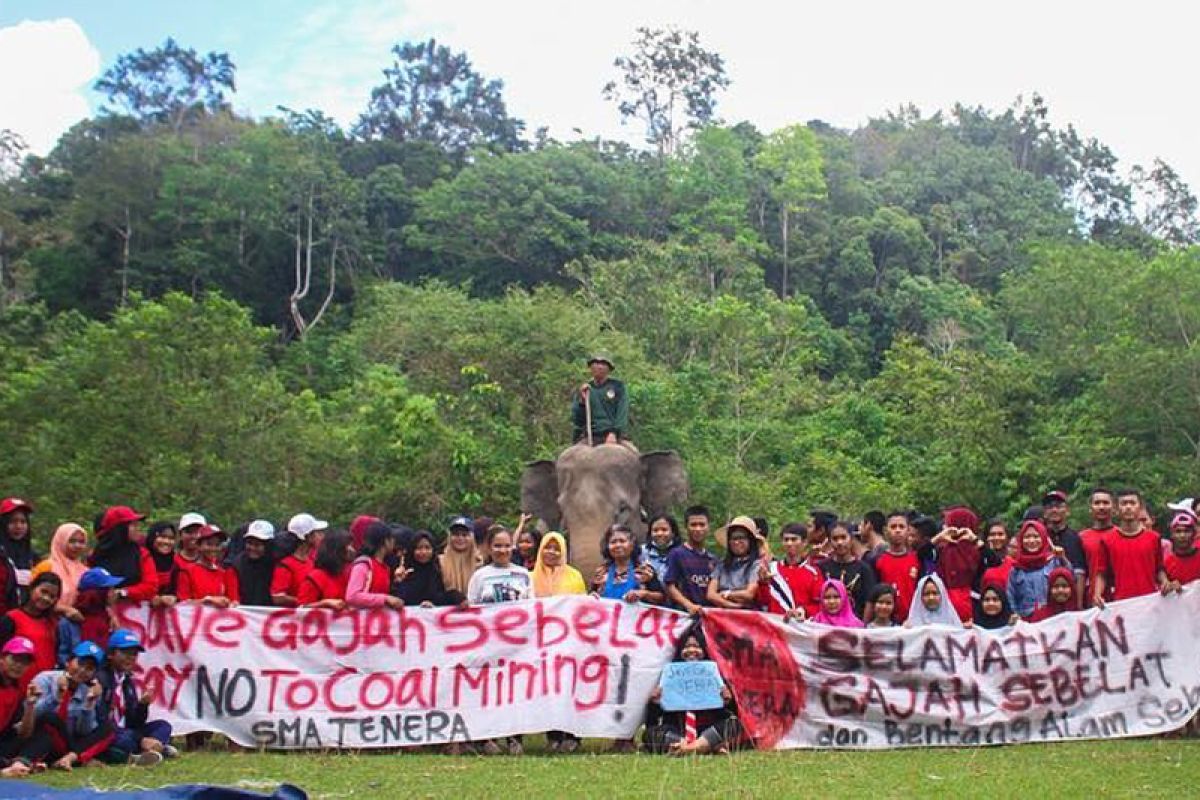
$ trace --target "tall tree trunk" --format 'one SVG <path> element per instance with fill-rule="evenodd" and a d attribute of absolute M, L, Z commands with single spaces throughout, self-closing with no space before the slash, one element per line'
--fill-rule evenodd
<path fill-rule="evenodd" d="M 127 302 L 129 286 L 129 276 L 130 244 L 132 236 L 131 217 L 129 207 L 127 204 L 124 208 L 124 227 L 119 232 L 122 238 L 122 259 L 120 305 L 124 307 Z"/>

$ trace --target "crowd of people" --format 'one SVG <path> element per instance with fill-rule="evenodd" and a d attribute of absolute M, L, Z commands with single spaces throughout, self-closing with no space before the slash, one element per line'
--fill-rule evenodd
<path fill-rule="evenodd" d="M 135 680 L 142 644 L 134 633 L 117 625 L 120 604 L 350 608 L 466 606 L 572 594 L 673 607 L 694 615 L 706 608 L 752 609 L 778 616 L 790 624 L 865 627 L 944 625 L 994 630 L 1156 592 L 1169 593 L 1200 577 L 1196 505 L 1190 498 L 1169 505 L 1160 527 L 1138 491 L 1098 488 L 1088 493 L 1089 528 L 1072 529 L 1067 494 L 1051 490 L 1012 527 L 1003 519 L 982 520 L 969 507 L 952 506 L 931 517 L 914 511 L 868 512 L 852 522 L 829 510 L 814 510 L 806 521 L 786 523 L 772 543 L 767 520 L 740 515 L 713 532 L 711 514 L 702 506 L 689 507 L 680 523 L 667 513 L 650 518 L 644 542 L 629 528 L 613 524 L 602 537 L 603 566 L 585 576 L 570 564 L 567 536 L 541 530 L 527 513 L 512 528 L 487 518 L 453 517 L 444 532 L 419 530 L 360 515 L 343 531 L 308 513 L 295 514 L 281 529 L 259 518 L 229 533 L 196 511 L 143 528 L 146 516 L 125 505 L 106 508 L 89 527 L 67 521 L 54 529 L 45 559 L 35 553 L 32 503 L 15 497 L 0 501 L 0 761 L 5 776 L 101 762 L 152 765 L 178 755 L 168 723 L 151 718 L 150 695 Z M 663 710 L 656 692 L 647 711 L 641 745 L 650 752 L 716 753 L 746 744 L 732 694 L 724 691 L 725 708 L 694 713 Z M 451 744 L 448 752 L 521 753 L 522 739 Z M 696 624 L 679 641 L 676 660 L 707 659 L 707 648 Z M 581 742 L 569 732 L 551 731 L 547 737 L 552 752 L 573 753 Z M 614 749 L 635 750 L 634 741 L 621 741 Z"/>

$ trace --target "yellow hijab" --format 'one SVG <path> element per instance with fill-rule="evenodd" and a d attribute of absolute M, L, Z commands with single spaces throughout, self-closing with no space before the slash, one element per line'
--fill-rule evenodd
<path fill-rule="evenodd" d="M 567 551 L 566 543 L 562 534 L 557 532 L 548 532 L 541 540 L 532 574 L 534 594 L 538 598 L 558 595 L 577 594 L 586 594 L 586 585 L 578 570 L 566 563 Z M 562 555 L 559 566 L 551 568 L 544 563 L 544 554 L 547 544 L 552 541 L 556 542 Z"/>

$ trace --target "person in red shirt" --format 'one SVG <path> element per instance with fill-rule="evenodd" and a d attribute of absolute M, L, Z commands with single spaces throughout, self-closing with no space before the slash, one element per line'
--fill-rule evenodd
<path fill-rule="evenodd" d="M 114 590 L 115 601 L 123 603 L 136 604 L 152 601 L 159 591 L 157 568 L 149 552 L 136 542 L 141 522 L 146 516 L 126 506 L 109 507 L 101 516 L 96 529 L 97 545 L 89 561 L 89 566 L 106 568 L 111 575 L 122 579 L 121 588 Z"/>
<path fill-rule="evenodd" d="M 1108 531 L 1102 536 L 1093 599 L 1094 605 L 1104 608 L 1106 588 L 1112 587 L 1111 599 L 1117 601 L 1159 592 L 1165 594 L 1170 591 L 1170 585 L 1163 567 L 1161 537 L 1142 523 L 1143 502 L 1139 491 L 1128 489 L 1117 492 L 1118 529 Z"/>
<path fill-rule="evenodd" d="M 821 604 L 821 588 L 825 577 L 816 562 L 821 557 L 819 545 L 814 533 L 801 523 L 789 523 L 782 528 L 781 537 L 784 549 L 784 558 L 765 562 L 760 566 L 757 599 L 758 605 L 769 613 L 782 615 L 789 619 L 805 620 L 819 612 Z"/>
<path fill-rule="evenodd" d="M 10 610 L 0 620 L 0 641 L 7 641 L 17 636 L 27 638 L 34 645 L 33 668 L 24 677 L 29 681 L 38 673 L 55 669 L 57 661 L 58 635 L 58 616 L 55 610 L 62 591 L 62 581 L 55 573 L 44 573 L 35 578 L 30 588 L 30 597 L 21 608 Z"/>
<path fill-rule="evenodd" d="M 1010 572 L 1015 562 L 1011 553 L 1012 541 L 1003 519 L 996 517 L 989 520 L 985 538 L 985 544 L 980 553 L 981 561 L 977 586 L 981 592 L 985 585 L 991 584 L 1007 587 Z"/>
<path fill-rule="evenodd" d="M 33 642 L 23 636 L 14 636 L 0 650 L 0 760 L 5 766 L 0 776 L 15 777 L 26 775 L 39 764 L 44 770 L 44 762 L 52 746 L 48 735 L 36 729 L 36 712 L 37 690 L 31 686 L 35 649 Z"/>
<path fill-rule="evenodd" d="M 1027 620 L 1032 623 L 1040 622 L 1066 612 L 1079 610 L 1076 575 L 1073 570 L 1062 565 L 1053 569 L 1049 574 L 1047 596 L 1046 601 L 1037 607 Z"/>
<path fill-rule="evenodd" d="M 222 565 L 222 552 L 226 536 L 220 529 L 205 525 L 198 534 L 199 561 L 181 570 L 178 579 L 178 599 L 225 608 L 236 605 L 240 593 L 235 569 Z"/>
<path fill-rule="evenodd" d="M 306 576 L 299 590 L 298 601 L 301 606 L 331 608 L 339 611 L 346 607 L 345 597 L 349 574 L 349 565 L 355 555 L 350 534 L 343 530 L 334 530 L 326 534 L 317 550 L 313 568 Z"/>
<path fill-rule="evenodd" d="M 976 530 L 979 525 L 979 518 L 970 508 L 963 506 L 954 506 L 943 510 L 944 529 L 932 539 L 937 551 L 936 571 L 946 587 L 950 601 L 962 622 L 970 622 L 973 616 L 972 587 L 980 566 L 980 554 Z"/>
<path fill-rule="evenodd" d="M 207 525 L 207 521 L 203 515 L 195 512 L 188 512 L 181 517 L 178 527 L 178 541 L 176 551 L 176 563 L 180 570 L 198 562 L 200 558 L 198 544 L 198 536 L 202 529 Z"/>
<path fill-rule="evenodd" d="M 294 516 L 288 521 L 287 530 L 298 542 L 296 549 L 290 554 L 280 560 L 276 567 L 271 589 L 272 598 L 276 606 L 289 607 L 298 605 L 298 595 L 305 578 L 313 567 L 316 554 L 328 525 L 327 521 L 317 519 L 308 513 L 301 513 Z"/>
<path fill-rule="evenodd" d="M 1083 600 L 1090 607 L 1095 591 L 1095 577 L 1098 573 L 1100 561 L 1100 540 L 1106 532 L 1117 530 L 1112 521 L 1115 508 L 1114 493 L 1109 489 L 1104 487 L 1096 487 L 1090 492 L 1089 509 L 1092 520 L 1092 526 L 1079 532 L 1079 536 L 1087 563 L 1088 575 Z"/>
<path fill-rule="evenodd" d="M 889 549 L 878 557 L 875 565 L 878 582 L 891 584 L 896 587 L 896 601 L 894 617 L 898 624 L 903 624 L 906 619 L 911 605 L 920 571 L 920 565 L 917 555 L 909 549 L 909 521 L 905 512 L 895 511 L 888 516 L 886 526 Z"/>
<path fill-rule="evenodd" d="M 1196 548 L 1197 519 L 1192 513 L 1180 512 L 1175 515 L 1170 523 L 1171 541 L 1172 548 L 1164 560 L 1164 569 L 1174 591 L 1180 591 L 1183 586 L 1200 578 L 1200 548 Z"/>

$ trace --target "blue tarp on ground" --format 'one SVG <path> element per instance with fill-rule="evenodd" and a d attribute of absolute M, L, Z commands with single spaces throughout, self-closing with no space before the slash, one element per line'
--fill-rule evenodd
<path fill-rule="evenodd" d="M 18 799 L 29 800 L 248 800 L 307 800 L 307 793 L 294 786 L 283 784 L 271 795 L 234 788 L 193 784 L 167 786 L 156 789 L 103 791 L 85 788 L 69 789 L 57 789 L 41 785 L 35 782 L 0 779 L 0 800 Z"/>

